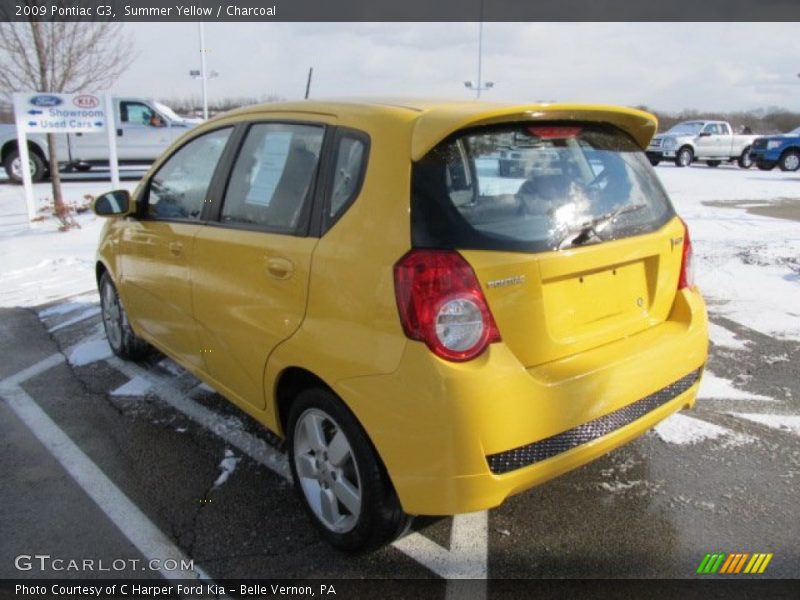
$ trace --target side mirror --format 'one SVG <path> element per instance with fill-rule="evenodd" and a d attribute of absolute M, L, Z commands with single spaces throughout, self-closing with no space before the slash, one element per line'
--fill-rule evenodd
<path fill-rule="evenodd" d="M 711 136 L 711 133 L 709 132 L 703 131 L 698 134 L 698 137 L 707 137 Z"/>
<path fill-rule="evenodd" d="M 124 216 L 132 213 L 134 208 L 130 194 L 127 190 L 116 190 L 101 195 L 95 198 L 94 205 L 94 212 L 99 216 Z"/>

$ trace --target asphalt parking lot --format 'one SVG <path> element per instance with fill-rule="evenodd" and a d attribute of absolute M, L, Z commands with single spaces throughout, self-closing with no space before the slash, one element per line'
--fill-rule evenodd
<path fill-rule="evenodd" d="M 88 295 L 36 309 L 3 309 L 0 313 L 0 349 L 2 450 L 0 460 L 8 484 L 0 487 L 0 516 L 3 532 L 0 578 L 76 576 L 50 568 L 21 571 L 14 566 L 18 555 L 46 554 L 65 559 L 107 559 L 192 558 L 195 568 L 215 578 L 265 577 L 362 578 L 490 577 L 495 578 L 589 577 L 690 578 L 706 552 L 724 550 L 774 553 L 766 577 L 798 577 L 800 526 L 796 513 L 800 451 L 797 435 L 732 416 L 730 412 L 745 412 L 762 401 L 737 398 L 702 401 L 689 417 L 719 427 L 719 435 L 690 444 L 669 443 L 654 432 L 585 467 L 517 497 L 489 513 L 421 521 L 415 531 L 392 546 L 367 555 L 348 556 L 330 549 L 311 528 L 288 481 L 279 443 L 256 424 L 172 362 L 154 353 L 141 363 L 125 363 L 111 357 L 104 343 L 96 296 Z M 740 352 L 712 347 L 710 367 L 756 397 L 769 396 L 783 414 L 800 414 L 799 344 L 766 337 L 730 322 L 719 322 L 748 344 Z M 135 539 L 145 526 L 163 535 L 159 544 Z M 128 567 L 101 576 L 153 576 Z M 53 441 L 54 432 L 62 432 L 68 442 Z M 77 454 L 64 450 L 71 441 Z"/>

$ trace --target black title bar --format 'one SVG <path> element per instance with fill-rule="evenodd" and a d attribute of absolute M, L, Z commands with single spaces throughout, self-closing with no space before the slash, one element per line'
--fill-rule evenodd
<path fill-rule="evenodd" d="M 31 19 L 46 21 L 187 22 L 205 21 L 210 22 L 476 22 L 632 22 L 793 22 L 800 21 L 800 2 L 794 0 L 667 0 L 658 2 L 649 0 L 331 0 L 19 0 L 0 0 L 0 21 L 23 21 Z"/>
<path fill-rule="evenodd" d="M 688 600 L 734 600 L 753 598 L 768 598 L 772 600 L 797 600 L 797 580 L 773 580 L 747 577 L 723 578 L 699 576 L 688 580 L 563 580 L 444 580 L 440 579 L 376 580 L 309 579 L 299 580 L 257 579 L 204 581 L 200 580 L 130 579 L 76 579 L 0 580 L 0 598 L 39 600 L 128 600 L 180 598 L 184 600 L 216 600 L 222 597 L 244 600 L 378 600 L 404 600 L 411 597 L 417 600 L 444 600 L 447 596 L 467 599 L 508 600 L 592 598 L 598 600 L 632 598 L 662 598 Z"/>

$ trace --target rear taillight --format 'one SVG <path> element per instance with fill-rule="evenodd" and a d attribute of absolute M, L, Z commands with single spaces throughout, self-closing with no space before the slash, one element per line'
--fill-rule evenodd
<path fill-rule="evenodd" d="M 394 267 L 395 293 L 401 321 L 405 333 L 410 339 L 422 341 L 438 356 L 453 361 L 466 361 L 480 355 L 489 343 L 500 341 L 499 333 L 473 270 L 460 254 L 454 251 L 434 250 L 412 250 L 397 262 Z"/>
<path fill-rule="evenodd" d="M 684 228 L 684 236 L 681 267 L 679 280 L 678 289 L 693 288 L 695 284 L 694 279 L 693 252 L 688 226 L 682 221 Z"/>

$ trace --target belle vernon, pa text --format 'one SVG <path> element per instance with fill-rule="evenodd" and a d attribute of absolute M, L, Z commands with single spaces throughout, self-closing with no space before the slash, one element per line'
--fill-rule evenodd
<path fill-rule="evenodd" d="M 243 596 L 303 596 L 314 597 L 318 595 L 324 597 L 337 595 L 334 586 L 329 584 L 310 585 L 252 584 L 242 584 L 236 589 L 227 588 L 217 584 L 172 584 L 156 585 L 123 583 L 122 584 L 84 585 L 67 584 L 35 585 L 16 584 L 15 591 L 16 596 L 36 596 L 48 594 L 55 596 L 132 596 L 173 597 L 177 595 L 183 597 L 211 595 L 221 596 L 231 593 L 237 593 Z"/>

